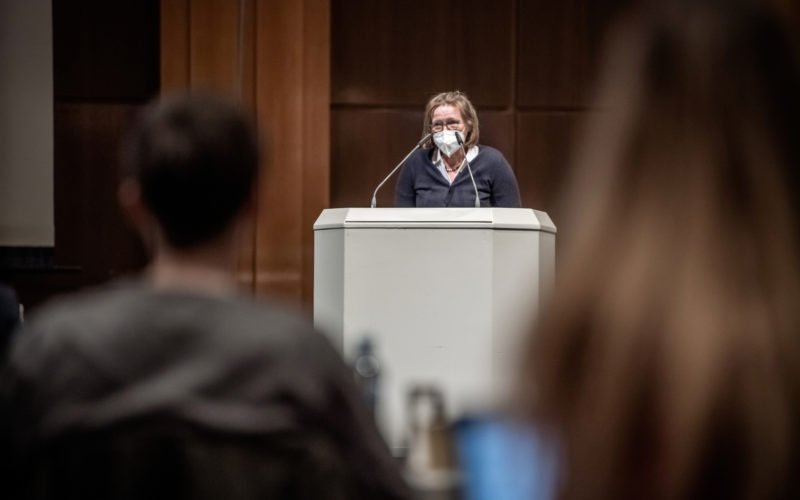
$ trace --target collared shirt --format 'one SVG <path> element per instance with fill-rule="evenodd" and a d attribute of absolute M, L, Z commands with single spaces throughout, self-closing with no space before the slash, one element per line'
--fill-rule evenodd
<path fill-rule="evenodd" d="M 468 156 L 475 184 L 467 173 L 456 175 L 452 181 L 447 176 L 443 166 L 437 166 L 436 160 L 443 160 L 436 150 L 418 150 L 411 154 L 405 162 L 399 176 L 395 191 L 395 207 L 475 207 L 475 190 L 477 186 L 481 206 L 490 207 L 521 207 L 518 186 L 512 169 L 501 153 L 490 146 L 480 145 L 479 149 L 470 148 Z"/>
<path fill-rule="evenodd" d="M 433 162 L 434 160 L 434 165 L 441 173 L 448 182 L 452 184 L 455 177 L 451 180 L 445 167 L 446 165 L 442 157 L 440 150 L 436 147 Z M 467 152 L 466 156 L 466 160 L 471 163 L 477 156 L 480 148 L 476 145 L 470 148 Z M 464 164 L 463 160 L 458 171 L 459 173 Z"/>

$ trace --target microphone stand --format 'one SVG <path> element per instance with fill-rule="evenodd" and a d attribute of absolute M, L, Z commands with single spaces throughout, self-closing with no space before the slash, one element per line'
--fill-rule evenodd
<path fill-rule="evenodd" d="M 480 203 L 479 193 L 477 187 L 471 168 L 470 164 L 467 158 L 467 154 L 465 149 L 462 135 L 460 132 L 456 131 L 455 135 L 458 142 L 464 155 L 464 162 L 465 162 L 474 188 L 475 194 L 475 207 L 478 208 L 481 206 Z"/>
<path fill-rule="evenodd" d="M 378 191 L 383 185 L 404 163 L 404 162 L 432 136 L 432 133 L 427 133 L 416 145 L 397 165 L 383 180 L 376 188 L 373 194 L 371 202 L 371 208 L 376 208 L 376 196 Z"/>

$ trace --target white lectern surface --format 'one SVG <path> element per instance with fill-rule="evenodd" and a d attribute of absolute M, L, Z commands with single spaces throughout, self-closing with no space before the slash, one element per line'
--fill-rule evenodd
<path fill-rule="evenodd" d="M 324 210 L 315 223 L 314 322 L 350 360 L 360 339 L 368 335 L 374 342 L 382 367 L 378 420 L 392 448 L 401 448 L 404 435 L 406 393 L 415 383 L 432 384 L 443 390 L 450 418 L 465 411 L 485 409 L 500 400 L 509 387 L 509 378 L 516 364 L 519 343 L 539 309 L 541 301 L 552 287 L 554 277 L 555 227 L 546 213 L 529 209 L 489 208 L 347 208 Z"/>

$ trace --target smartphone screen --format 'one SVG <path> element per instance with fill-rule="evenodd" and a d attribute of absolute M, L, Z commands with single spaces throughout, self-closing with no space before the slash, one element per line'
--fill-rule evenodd
<path fill-rule="evenodd" d="M 557 476 L 557 456 L 555 446 L 529 426 L 502 417 L 492 416 L 463 418 L 454 425 L 455 448 L 463 474 L 462 488 L 464 500 L 555 500 Z"/>

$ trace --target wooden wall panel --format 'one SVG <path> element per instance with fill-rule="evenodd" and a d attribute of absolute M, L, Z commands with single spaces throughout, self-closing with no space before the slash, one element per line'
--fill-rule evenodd
<path fill-rule="evenodd" d="M 401 157 L 418 135 L 417 126 L 407 117 L 420 116 L 427 98 L 435 91 L 451 88 L 465 89 L 475 105 L 481 120 L 481 142 L 501 150 L 514 168 L 519 181 L 524 206 L 552 211 L 569 157 L 575 124 L 589 111 L 590 92 L 605 30 L 621 10 L 636 0 L 611 0 L 605 3 L 588 0 L 511 0 L 500 2 L 466 1 L 412 2 L 333 0 L 332 52 L 331 199 L 334 206 L 364 206 L 370 198 L 369 186 L 377 183 Z M 378 199 L 379 205 L 391 204 L 394 181 L 388 182 Z"/>
<path fill-rule="evenodd" d="M 249 2 L 235 2 L 224 0 L 161 0 L 161 90 L 168 91 L 189 88 L 210 89 L 237 97 L 241 94 L 241 74 L 246 61 L 242 56 L 242 46 L 251 41 L 243 34 L 242 10 Z"/>
<path fill-rule="evenodd" d="M 422 136 L 422 110 L 416 111 L 376 109 L 363 110 L 359 109 L 337 109 L 332 112 L 331 121 L 331 165 L 336 167 L 331 170 L 331 195 L 330 199 L 332 207 L 369 207 L 374 189 L 404 157 Z M 379 207 L 389 207 L 394 205 L 394 189 L 397 178 L 396 174 L 379 191 L 377 201 Z"/>
<path fill-rule="evenodd" d="M 162 93 L 191 88 L 212 90 L 242 101 L 251 106 L 254 99 L 252 78 L 253 72 L 254 37 L 253 30 L 253 0 L 232 1 L 220 0 L 161 0 L 161 81 Z M 255 259 L 254 239 L 256 219 L 251 230 L 243 236 L 243 242 L 238 260 L 238 280 L 245 288 L 254 289 Z"/>
<path fill-rule="evenodd" d="M 161 54 L 160 63 L 160 77 L 161 91 L 166 92 L 188 87 L 190 80 L 190 0 L 160 0 L 160 38 L 161 42 L 160 47 Z"/>
<path fill-rule="evenodd" d="M 253 115 L 265 144 L 253 234 L 240 257 L 240 281 L 251 283 L 258 294 L 279 295 L 310 306 L 313 295 L 313 221 L 328 204 L 329 192 L 330 54 L 330 0 L 283 0 L 271 2 L 211 0 L 162 0 L 162 32 L 183 33 L 188 29 L 188 43 L 185 36 L 165 37 L 162 46 L 163 66 L 170 67 L 172 58 L 178 70 L 164 74 L 163 86 L 201 88 L 209 87 L 239 97 Z"/>
<path fill-rule="evenodd" d="M 536 208 L 548 212 L 554 220 L 558 220 L 557 203 L 561 188 L 569 167 L 574 139 L 576 133 L 585 116 L 584 112 L 520 112 L 517 117 L 517 130 L 518 136 L 516 156 L 517 160 L 516 172 L 522 196 L 523 206 Z"/>
<path fill-rule="evenodd" d="M 556 107 L 580 107 L 589 105 L 587 91 L 591 72 L 590 61 L 589 5 L 592 0 L 567 0 L 560 2 L 545 0 L 520 0 L 519 15 L 519 30 L 517 64 L 518 71 L 517 88 L 517 104 L 521 106 Z"/>
<path fill-rule="evenodd" d="M 304 42 L 303 72 L 304 78 L 303 100 L 302 104 L 303 116 L 303 142 L 304 158 L 302 164 L 303 178 L 300 221 L 302 229 L 300 250 L 302 254 L 301 280 L 301 293 L 302 303 L 309 309 L 313 302 L 314 240 L 313 225 L 322 210 L 328 207 L 330 202 L 330 95 L 331 91 L 330 80 L 330 33 L 331 19 L 330 0 L 313 0 L 305 3 L 304 20 L 302 27 L 302 38 Z"/>
<path fill-rule="evenodd" d="M 117 204 L 119 144 L 137 110 L 159 91 L 159 0 L 124 0 L 117 2 L 98 0 L 75 0 L 70 2 L 53 2 L 54 128 L 54 197 L 55 243 L 52 266 L 44 267 L 0 270 L 0 281 L 8 282 L 17 289 L 20 299 L 29 312 L 53 295 L 77 290 L 140 269 L 145 261 L 144 250 L 134 232 L 124 221 Z"/>
<path fill-rule="evenodd" d="M 510 102 L 512 84 L 511 75 L 513 40 L 513 0 L 499 0 L 488 4 L 480 0 L 448 0 L 438 1 L 416 0 L 399 2 L 390 0 L 335 0 L 332 4 L 332 82 L 331 99 L 334 104 L 353 104 L 391 106 L 422 107 L 428 98 L 436 92 L 457 88 L 466 91 L 478 105 L 503 107 Z"/>
<path fill-rule="evenodd" d="M 54 259 L 62 266 L 81 270 L 87 282 L 96 283 L 124 273 L 144 263 L 144 250 L 137 236 L 127 223 L 117 203 L 117 188 L 120 176 L 119 163 L 119 143 L 140 105 L 136 104 L 82 103 L 67 102 L 55 104 L 55 146 L 56 154 L 54 172 L 57 240 Z"/>
<path fill-rule="evenodd" d="M 239 59 L 240 3 L 227 0 L 192 0 L 189 11 L 189 23 L 190 27 L 189 38 L 190 83 L 193 88 L 210 88 L 233 92 L 235 96 L 239 94 L 239 69 L 242 63 Z"/>
<path fill-rule="evenodd" d="M 257 269 L 256 279 L 259 289 L 265 292 L 270 291 L 299 299 L 301 294 L 302 253 L 300 249 L 303 229 L 299 221 L 303 174 L 301 166 L 303 159 L 303 137 L 302 92 L 292 91 L 303 87 L 303 58 L 302 44 L 295 38 L 302 35 L 303 15 L 303 3 L 278 2 L 266 8 L 259 3 L 257 24 L 258 28 L 256 76 L 258 82 L 257 112 L 262 127 L 269 139 L 269 168 L 262 173 L 257 230 Z"/>
<path fill-rule="evenodd" d="M 0 272 L 0 281 L 9 283 L 16 289 L 21 302 L 29 312 L 54 295 L 70 292 L 128 274 L 141 268 L 145 262 L 145 251 L 133 229 L 128 225 L 117 204 L 117 188 L 119 177 L 119 142 L 141 104 L 133 103 L 93 103 L 71 99 L 67 102 L 56 100 L 54 114 L 55 163 L 54 168 L 55 246 L 53 253 L 53 267 L 44 269 L 10 270 L 5 269 Z"/>
<path fill-rule="evenodd" d="M 611 0 L 600 2 L 589 0 L 566 0 L 558 2 L 547 0 L 518 0 L 518 48 L 516 64 L 517 70 L 517 105 L 521 107 L 560 108 L 584 108 L 590 105 L 591 91 L 605 32 L 619 12 L 631 4 L 633 0 Z"/>
<path fill-rule="evenodd" d="M 262 177 L 256 236 L 256 281 L 258 293 L 276 293 L 309 304 L 313 296 L 313 223 L 320 211 L 328 205 L 330 93 L 329 58 L 329 9 L 327 0 L 309 0 L 300 2 L 286 0 L 278 2 L 258 3 L 256 11 L 256 106 L 259 123 L 269 138 L 269 167 Z"/>
<path fill-rule="evenodd" d="M 188 88 L 209 89 L 241 99 L 251 105 L 253 100 L 254 42 L 255 0 L 161 0 L 161 92 Z"/>
<path fill-rule="evenodd" d="M 512 167 L 516 169 L 515 144 L 516 133 L 515 120 L 515 114 L 511 111 L 497 111 L 477 109 L 480 126 L 480 143 L 493 147 L 501 151 Z"/>
<path fill-rule="evenodd" d="M 798 43 L 800 43 L 800 3 L 795 0 L 768 0 L 766 3 L 772 6 L 785 22 L 787 27 L 795 33 L 795 38 Z"/>
<path fill-rule="evenodd" d="M 91 99 L 140 101 L 148 99 L 159 86 L 159 30 L 158 26 L 159 0 L 80 0 L 68 2 L 53 1 L 53 21 L 54 90 L 56 98 L 79 100 Z"/>
<path fill-rule="evenodd" d="M 488 107 L 506 109 L 513 105 L 514 59 L 516 30 L 514 22 L 515 2 L 511 0 L 495 0 L 489 3 L 484 0 L 452 0 L 450 12 L 458 12 L 459 16 L 446 23 L 448 28 L 443 30 L 447 35 L 452 28 L 454 38 L 448 38 L 448 43 L 443 43 L 442 58 L 436 61 L 447 66 L 454 64 L 450 70 L 455 76 L 444 89 L 433 89 L 438 91 L 456 88 L 466 92 L 475 106 L 486 111 Z"/>

